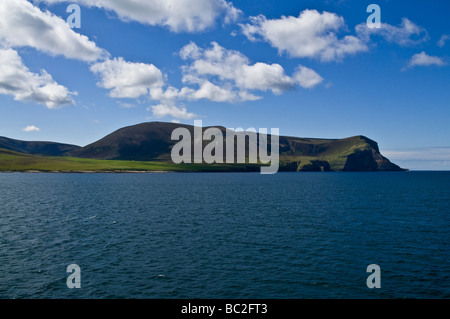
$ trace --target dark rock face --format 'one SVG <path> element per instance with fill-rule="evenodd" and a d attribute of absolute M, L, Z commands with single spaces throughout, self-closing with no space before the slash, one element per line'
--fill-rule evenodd
<path fill-rule="evenodd" d="M 378 171 L 378 166 L 376 162 L 373 157 L 372 150 L 365 150 L 363 151 L 357 151 L 354 153 L 349 155 L 346 162 L 343 171 Z"/>
<path fill-rule="evenodd" d="M 296 161 L 287 161 L 285 162 L 281 162 L 279 167 L 279 171 L 282 172 L 294 172 L 298 170 L 298 167 L 300 163 Z"/>
<path fill-rule="evenodd" d="M 306 165 L 299 171 L 312 172 L 316 172 L 331 171 L 331 168 L 329 163 L 325 161 L 315 160 L 317 161 L 311 161 L 311 164 L 307 165 Z"/>
<path fill-rule="evenodd" d="M 386 158 L 383 156 L 378 152 L 374 152 L 373 155 L 373 157 L 376 162 L 378 166 L 378 170 L 381 171 L 406 171 L 397 165 L 391 162 Z"/>
<path fill-rule="evenodd" d="M 358 151 L 348 156 L 343 171 L 404 171 L 397 165 L 392 163 L 386 158 L 381 155 L 378 151 L 378 147 L 375 149 L 369 149 L 362 151 Z"/>

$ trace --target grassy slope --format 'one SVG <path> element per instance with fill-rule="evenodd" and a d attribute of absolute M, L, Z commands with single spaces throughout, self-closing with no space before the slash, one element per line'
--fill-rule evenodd
<path fill-rule="evenodd" d="M 179 165 L 167 162 L 150 162 L 128 161 L 104 160 L 99 160 L 65 157 L 49 157 L 30 155 L 2 149 L 0 149 L 0 171 L 9 171 L 16 172 L 31 171 L 54 172 L 103 172 L 126 171 L 168 171 L 179 172 L 196 171 L 200 172 L 205 171 L 238 171 L 259 170 L 259 167 L 252 165 L 212 165 L 187 164 Z"/>

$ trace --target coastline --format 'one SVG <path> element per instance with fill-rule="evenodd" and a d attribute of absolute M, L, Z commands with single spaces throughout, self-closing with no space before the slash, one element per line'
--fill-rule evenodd
<path fill-rule="evenodd" d="M 63 173 L 84 174 L 93 174 L 97 173 L 108 174 L 108 173 L 113 174 L 118 174 L 131 173 L 135 174 L 138 173 L 142 174 L 153 173 L 175 173 L 175 171 L 148 171 L 126 170 L 115 170 L 87 171 L 83 170 L 77 171 L 54 171 L 34 170 L 30 170 L 14 171 L 8 170 L 10 171 L 4 171 L 0 170 L 0 173 L 31 173 L 35 174 L 40 173 Z"/>
<path fill-rule="evenodd" d="M 236 170 L 183 170 L 179 171 L 173 170 L 174 171 L 166 170 L 150 170 L 146 171 L 140 170 L 91 170 L 93 171 L 85 170 L 70 170 L 66 171 L 62 170 L 54 170 L 50 171 L 44 170 L 0 170 L 0 173 L 28 173 L 32 174 L 47 173 L 58 174 L 56 173 L 71 174 L 97 174 L 95 173 L 104 174 L 142 174 L 165 173 L 255 173 L 258 171 L 246 170 L 248 171 Z M 366 173 L 393 172 L 397 173 L 400 172 L 412 172 L 408 169 L 404 169 L 400 171 L 381 171 L 383 170 L 369 171 L 327 171 L 325 172 L 336 173 L 342 173 L 340 172 L 349 173 L 355 172 Z M 319 173 L 325 171 L 279 171 L 276 173 L 313 173 L 311 172 Z"/>

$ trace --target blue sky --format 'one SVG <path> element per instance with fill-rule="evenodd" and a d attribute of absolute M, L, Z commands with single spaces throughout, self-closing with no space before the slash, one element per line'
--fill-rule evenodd
<path fill-rule="evenodd" d="M 447 1 L 400 1 L 372 0 L 310 1 L 140 0 L 105 1 L 83 0 L 43 0 L 39 1 L 8 0 L 0 2 L 0 135 L 23 140 L 47 140 L 84 145 L 91 143 L 121 127 L 148 121 L 173 121 L 189 124 L 201 118 L 204 125 L 221 125 L 231 128 L 280 128 L 280 135 L 335 138 L 364 135 L 376 140 L 385 155 L 402 166 L 414 169 L 450 169 L 450 24 L 448 20 L 450 5 Z M 367 28 L 367 5 L 379 4 L 381 11 L 381 29 Z M 81 29 L 67 26 L 67 5 L 78 3 L 81 9 Z"/>

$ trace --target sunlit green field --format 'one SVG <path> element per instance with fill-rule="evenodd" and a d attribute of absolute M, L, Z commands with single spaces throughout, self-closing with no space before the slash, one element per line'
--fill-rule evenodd
<path fill-rule="evenodd" d="M 243 164 L 216 164 L 212 165 L 192 164 L 176 164 L 169 162 L 159 162 L 155 161 L 151 162 L 135 161 L 105 160 L 99 160 L 78 158 L 66 157 L 51 157 L 31 155 L 0 149 L 0 171 L 22 172 L 27 171 L 54 172 L 155 172 L 169 171 L 174 172 L 180 172 L 225 171 L 259 171 L 259 165 Z"/>

